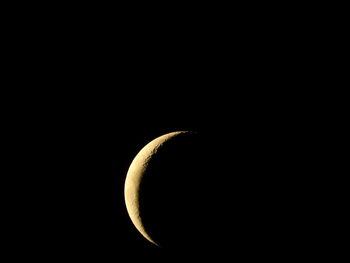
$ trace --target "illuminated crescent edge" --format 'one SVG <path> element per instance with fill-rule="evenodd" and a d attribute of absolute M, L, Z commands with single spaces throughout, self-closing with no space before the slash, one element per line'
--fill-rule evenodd
<path fill-rule="evenodd" d="M 157 246 L 159 246 L 150 236 L 146 231 L 142 222 L 142 219 L 139 212 L 139 193 L 140 183 L 142 180 L 142 178 L 146 171 L 149 163 L 153 156 L 157 153 L 158 149 L 168 141 L 173 138 L 181 134 L 185 133 L 189 133 L 189 131 L 178 131 L 176 132 L 172 132 L 161 136 L 155 139 L 150 142 L 144 147 L 141 150 L 136 156 L 132 162 L 128 170 L 125 182 L 124 193 L 125 201 L 127 210 L 130 218 L 137 230 L 148 240 Z"/>

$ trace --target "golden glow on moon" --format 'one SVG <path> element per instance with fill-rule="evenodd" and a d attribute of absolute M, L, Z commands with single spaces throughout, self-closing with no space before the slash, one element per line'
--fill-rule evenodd
<path fill-rule="evenodd" d="M 140 185 L 142 178 L 144 174 L 147 169 L 149 163 L 152 158 L 157 152 L 158 148 L 164 144 L 164 143 L 180 134 L 185 133 L 189 133 L 186 131 L 179 131 L 166 134 L 155 139 L 146 145 L 136 156 L 132 162 L 127 173 L 125 184 L 124 192 L 126 205 L 128 213 L 133 223 L 139 232 L 147 239 L 154 244 L 157 245 L 152 239 L 146 231 L 142 223 L 139 211 L 139 195 Z"/>

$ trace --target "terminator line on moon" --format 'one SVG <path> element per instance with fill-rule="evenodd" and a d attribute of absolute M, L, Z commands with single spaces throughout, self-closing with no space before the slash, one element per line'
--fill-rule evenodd
<path fill-rule="evenodd" d="M 154 159 L 160 149 L 170 141 L 174 140 L 177 136 L 181 135 L 185 135 L 192 132 L 184 131 L 180 131 L 176 132 L 172 132 L 159 137 L 155 139 L 146 145 L 136 156 L 132 162 L 128 170 L 125 183 L 125 187 L 124 192 L 126 205 L 128 213 L 134 225 L 141 234 L 148 240 L 154 244 L 160 246 L 157 242 L 152 236 L 152 233 L 149 233 L 144 224 L 142 216 L 140 212 L 140 202 L 142 197 L 140 195 L 140 188 L 149 167 L 150 162 Z M 166 174 L 161 176 L 167 176 Z"/>

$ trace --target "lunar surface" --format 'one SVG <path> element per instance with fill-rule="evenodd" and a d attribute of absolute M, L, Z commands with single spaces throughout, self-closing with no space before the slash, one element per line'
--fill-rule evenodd
<path fill-rule="evenodd" d="M 209 233 L 209 229 L 204 229 L 210 205 L 210 200 L 206 200 L 208 193 L 205 172 L 206 165 L 205 156 L 205 150 L 198 134 L 185 131 L 180 131 L 166 134 L 155 139 L 146 145 L 137 155 L 132 162 L 128 171 L 125 184 L 125 200 L 129 216 L 137 229 L 144 237 L 157 246 L 164 247 L 190 246 L 204 240 Z"/>

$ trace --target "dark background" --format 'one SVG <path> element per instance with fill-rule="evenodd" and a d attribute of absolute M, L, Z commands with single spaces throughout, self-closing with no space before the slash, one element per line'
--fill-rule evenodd
<path fill-rule="evenodd" d="M 246 96 L 224 91 L 217 97 L 218 90 L 202 83 L 198 92 L 187 86 L 183 89 L 159 87 L 153 90 L 147 90 L 139 95 L 137 89 L 119 95 L 116 91 L 109 93 L 93 92 L 84 98 L 86 91 L 65 93 L 39 106 L 37 111 L 27 116 L 30 120 L 22 127 L 26 132 L 25 154 L 30 156 L 25 166 L 28 176 L 21 185 L 29 195 L 22 201 L 30 208 L 22 215 L 26 217 L 24 229 L 26 240 L 55 253 L 98 254 L 112 255 L 116 251 L 125 249 L 146 248 L 157 249 L 137 232 L 127 215 L 123 190 L 125 177 L 131 161 L 142 147 L 151 140 L 165 133 L 178 130 L 192 130 L 206 134 L 211 147 L 207 154 L 213 163 L 203 176 L 212 180 L 213 187 L 208 194 L 213 197 L 212 202 L 217 202 L 216 211 L 221 219 L 210 227 L 222 232 L 222 239 L 209 241 L 213 248 L 238 247 L 240 251 L 257 247 L 261 249 L 279 246 L 290 248 L 290 244 L 297 246 L 308 238 L 308 234 L 299 232 L 306 222 L 304 216 L 310 211 L 305 197 L 312 181 L 312 177 L 305 177 L 304 163 L 309 160 L 306 156 L 310 146 L 302 143 L 308 137 L 307 124 L 283 107 L 264 100 L 253 100 L 251 95 Z M 31 241 L 33 234 L 37 239 Z"/>
<path fill-rule="evenodd" d="M 156 27 L 148 27 L 139 22 L 130 30 L 118 22 L 117 28 L 109 15 L 98 26 L 94 23 L 74 26 L 51 23 L 44 26 L 41 20 L 34 26 L 23 23 L 16 32 L 20 40 L 8 40 L 14 51 L 7 68 L 17 69 L 10 83 L 13 92 L 7 112 L 18 116 L 11 119 L 12 150 L 14 155 L 20 155 L 21 164 L 14 165 L 13 174 L 17 181 L 14 196 L 19 199 L 14 240 L 36 250 L 45 251 L 51 255 L 63 255 L 70 253 L 87 258 L 91 255 L 111 255 L 124 249 L 155 248 L 136 231 L 128 217 L 124 203 L 123 188 L 127 170 L 132 160 L 141 148 L 151 140 L 165 133 L 178 130 L 193 130 L 204 133 L 215 147 L 213 152 L 209 152 L 217 169 L 215 173 L 205 175 L 212 178 L 215 188 L 211 194 L 218 201 L 217 194 L 222 194 L 223 203 L 217 205 L 224 210 L 223 226 L 227 225 L 227 233 L 222 240 L 214 240 L 213 247 L 262 248 L 278 246 L 293 249 L 308 242 L 311 233 L 300 231 L 317 224 L 308 217 L 315 204 L 307 194 L 314 180 L 310 173 L 314 161 L 311 154 L 315 149 L 318 131 L 311 128 L 320 116 L 319 109 L 309 102 L 317 100 L 318 93 L 308 92 L 303 88 L 312 85 L 315 78 L 322 78 L 321 73 L 310 69 L 310 64 L 320 60 L 315 45 L 307 40 L 308 33 L 298 38 L 290 38 L 288 23 L 269 31 L 258 23 L 250 25 L 230 27 L 205 25 L 177 30 L 177 24 L 161 25 L 155 21 Z"/>

